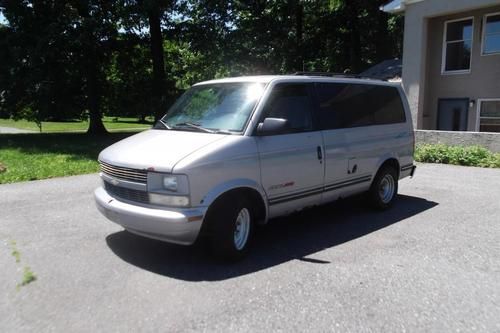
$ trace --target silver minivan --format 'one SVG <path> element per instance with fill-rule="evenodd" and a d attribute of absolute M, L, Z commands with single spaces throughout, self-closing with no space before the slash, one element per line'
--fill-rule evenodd
<path fill-rule="evenodd" d="M 287 76 L 260 76 L 229 78 L 198 83 L 184 93 L 153 128 L 125 139 L 103 150 L 99 156 L 102 184 L 95 192 L 96 204 L 101 213 L 134 234 L 169 242 L 188 245 L 200 238 L 206 239 L 216 255 L 229 259 L 238 259 L 246 253 L 256 224 L 264 224 L 270 219 L 366 191 L 369 202 L 377 209 L 388 209 L 397 197 L 398 180 L 414 174 L 414 136 L 410 111 L 405 94 L 399 84 L 374 80 L 316 76 Z"/>

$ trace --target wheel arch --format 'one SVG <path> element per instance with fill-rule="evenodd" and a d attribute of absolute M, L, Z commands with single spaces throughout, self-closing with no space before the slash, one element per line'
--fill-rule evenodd
<path fill-rule="evenodd" d="M 391 207 L 397 195 L 398 189 L 398 184 L 400 173 L 400 164 L 397 158 L 391 157 L 383 159 L 378 168 L 376 173 L 373 178 L 371 182 L 369 190 L 367 192 L 370 203 L 375 209 L 382 210 L 389 209 L 387 208 Z M 389 201 L 384 201 L 380 196 L 380 191 L 379 182 L 384 174 L 380 172 L 387 166 L 391 167 L 396 173 L 396 179 L 393 179 L 394 183 L 392 184 L 393 188 L 393 192 L 391 196 Z"/>
<path fill-rule="evenodd" d="M 257 182 L 245 179 L 241 179 L 237 180 L 234 180 L 220 185 L 211 190 L 203 199 L 203 205 L 208 207 L 207 214 L 208 215 L 211 209 L 216 202 L 228 196 L 242 195 L 251 200 L 255 204 L 256 210 L 256 221 L 260 224 L 266 224 L 268 217 L 268 212 L 267 197 L 264 192 L 260 187 Z"/>
<path fill-rule="evenodd" d="M 400 164 L 398 159 L 394 156 L 386 156 L 380 160 L 377 168 L 377 172 L 373 175 L 372 183 L 375 178 L 375 177 L 382 168 L 386 166 L 390 166 L 394 168 L 395 169 L 397 174 L 397 179 L 395 180 L 399 180 L 400 174 Z"/>

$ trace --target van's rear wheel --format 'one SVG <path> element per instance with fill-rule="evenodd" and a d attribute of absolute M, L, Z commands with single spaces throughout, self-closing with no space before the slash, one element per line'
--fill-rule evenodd
<path fill-rule="evenodd" d="M 397 172 L 392 166 L 386 165 L 381 168 L 375 177 L 375 178 L 368 193 L 370 203 L 374 208 L 378 209 L 383 210 L 387 209 L 391 207 L 394 201 L 397 196 L 398 188 L 398 181 Z"/>
<path fill-rule="evenodd" d="M 226 197 L 217 201 L 212 208 L 207 220 L 209 231 L 209 243 L 213 253 L 220 258 L 234 261 L 242 258 L 247 254 L 253 230 L 254 214 L 254 210 L 250 200 L 243 197 L 230 198 Z"/>

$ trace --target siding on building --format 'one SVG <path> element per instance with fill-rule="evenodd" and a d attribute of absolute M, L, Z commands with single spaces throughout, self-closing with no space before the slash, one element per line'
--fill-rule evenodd
<path fill-rule="evenodd" d="M 468 87 L 477 86 L 480 75 L 474 76 L 474 80 L 463 80 L 457 77 L 438 78 L 434 75 L 435 59 L 439 60 L 439 77 L 440 75 L 443 31 L 441 27 L 436 31 L 440 18 L 445 15 L 450 16 L 456 15 L 457 17 L 470 16 L 469 14 L 476 10 L 479 16 L 482 9 L 489 7 L 486 11 L 493 12 L 493 8 L 499 6 L 499 0 L 426 0 L 417 2 L 406 1 L 405 12 L 405 28 L 403 52 L 403 86 L 407 94 L 412 111 L 415 128 L 425 128 L 434 124 L 431 128 L 435 128 L 437 101 L 432 100 L 436 98 L 432 96 L 427 98 L 426 93 L 436 89 L 440 92 L 448 94 L 450 90 L 445 90 L 447 85 L 453 85 L 458 92 L 461 87 Z M 500 62 L 500 56 L 489 56 L 493 58 Z M 471 75 L 478 65 L 473 63 Z M 428 110 L 424 109 L 430 104 L 435 105 Z M 470 93 L 462 97 L 473 97 Z M 476 37 L 474 47 L 478 45 Z M 431 64 L 426 64 L 429 57 Z M 490 69 L 494 72 L 495 65 Z M 437 83 L 430 82 L 434 79 Z M 451 81 L 457 78 L 457 82 Z M 481 69 L 482 72 L 488 69 Z"/>
<path fill-rule="evenodd" d="M 427 40 L 427 57 L 425 78 L 424 103 L 421 126 L 425 129 L 436 129 L 438 108 L 438 99 L 443 98 L 467 98 L 476 102 L 469 109 L 467 131 L 476 131 L 478 99 L 485 98 L 500 98 L 500 54 L 481 55 L 482 41 L 483 18 L 485 14 L 500 12 L 500 5 L 491 7 L 428 19 Z M 441 74 L 442 64 L 443 41 L 445 22 L 449 20 L 461 19 L 473 16 L 473 35 L 470 73 L 460 74 Z"/>

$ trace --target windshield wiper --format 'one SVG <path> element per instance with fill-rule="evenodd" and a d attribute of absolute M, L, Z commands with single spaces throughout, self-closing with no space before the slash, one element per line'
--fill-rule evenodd
<path fill-rule="evenodd" d="M 188 127 L 189 128 L 195 129 L 202 132 L 212 133 L 216 133 L 217 132 L 203 127 L 198 124 L 190 123 L 192 122 L 181 122 L 183 123 L 178 123 L 173 126 L 174 130 L 176 128 Z"/>
<path fill-rule="evenodd" d="M 163 128 L 168 129 L 170 130 L 171 128 L 167 123 L 160 119 L 159 119 L 155 125 L 154 128 L 157 129 Z"/>
<path fill-rule="evenodd" d="M 228 130 L 222 130 L 218 129 L 220 130 L 214 130 L 214 133 L 217 134 L 222 134 L 231 135 L 235 134 L 235 133 Z"/>

